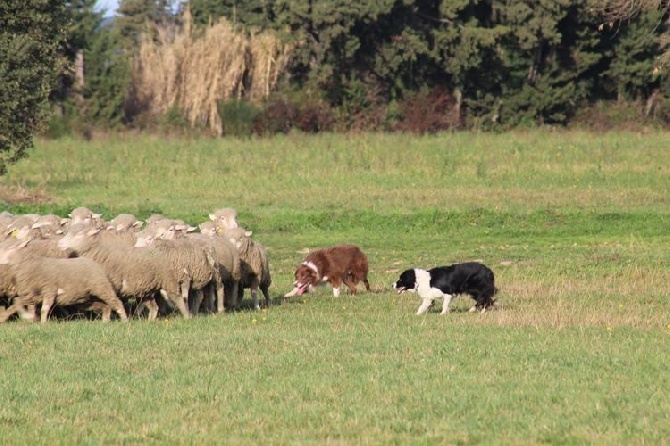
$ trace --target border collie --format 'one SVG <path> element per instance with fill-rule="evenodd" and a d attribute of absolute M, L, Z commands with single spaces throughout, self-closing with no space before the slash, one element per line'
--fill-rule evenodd
<path fill-rule="evenodd" d="M 421 303 L 416 314 L 423 314 L 433 305 L 435 300 L 443 299 L 442 314 L 446 314 L 449 310 L 449 306 L 453 297 L 460 294 L 468 294 L 476 301 L 476 305 L 470 308 L 470 312 L 483 311 L 496 305 L 493 297 L 498 291 L 494 284 L 494 274 L 486 265 L 475 262 L 470 262 L 437 267 L 427 271 L 422 269 L 415 268 L 404 271 L 392 286 L 401 294 L 406 291 L 416 292 L 421 299 Z"/>
<path fill-rule="evenodd" d="M 343 283 L 347 286 L 350 294 L 355 295 L 357 282 L 362 281 L 369 292 L 370 290 L 368 279 L 368 261 L 366 256 L 357 246 L 349 245 L 339 245 L 316 250 L 310 253 L 295 270 L 295 276 L 294 289 L 283 297 L 290 297 L 314 290 L 320 283 L 329 282 L 333 288 L 333 293 L 336 298 L 340 295 L 340 289 Z"/>

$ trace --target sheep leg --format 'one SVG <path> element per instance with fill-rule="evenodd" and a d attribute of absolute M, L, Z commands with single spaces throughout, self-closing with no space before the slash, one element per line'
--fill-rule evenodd
<path fill-rule="evenodd" d="M 216 307 L 218 312 L 218 303 L 219 301 L 223 302 L 223 286 L 221 280 L 215 280 L 214 282 L 207 285 L 204 290 L 206 294 L 207 310 L 213 313 L 215 306 L 214 307 L 216 301 Z"/>
<path fill-rule="evenodd" d="M 264 296 L 265 300 L 265 304 L 267 308 L 269 308 L 271 304 L 271 301 L 269 295 L 269 291 L 267 286 L 261 286 L 260 288 Z"/>
<path fill-rule="evenodd" d="M 18 312 L 20 318 L 24 320 L 29 322 L 33 322 L 35 319 L 35 310 L 31 311 L 27 310 L 23 304 L 24 303 L 18 302 L 14 305 L 15 312 Z"/>
<path fill-rule="evenodd" d="M 103 306 L 101 313 L 102 321 L 105 322 L 110 322 L 111 320 L 111 315 L 112 311 L 111 307 L 107 306 L 105 306 L 104 308 Z"/>
<path fill-rule="evenodd" d="M 190 303 L 190 313 L 194 315 L 200 312 L 200 307 L 204 298 L 204 293 L 202 289 L 197 289 L 199 290 L 192 290 L 193 294 L 193 298 Z"/>
<path fill-rule="evenodd" d="M 10 305 L 8 308 L 4 309 L 0 309 L 0 323 L 6 322 L 9 318 L 10 317 L 18 311 L 16 305 Z"/>
<path fill-rule="evenodd" d="M 111 314 L 112 310 L 115 311 L 122 321 L 127 321 L 128 319 L 125 309 L 122 302 L 117 296 L 115 292 L 111 288 L 107 290 L 99 292 L 99 298 L 102 302 L 102 320 L 105 322 L 109 322 L 111 319 Z"/>
<path fill-rule="evenodd" d="M 159 311 L 159 306 L 154 297 L 146 299 L 143 303 L 149 310 L 148 320 L 152 321 L 157 319 Z M 160 292 L 164 299 L 167 299 L 167 293 L 165 293 L 163 289 Z"/>
<path fill-rule="evenodd" d="M 258 295 L 258 291 L 259 285 L 258 283 L 255 279 L 251 284 L 250 288 L 253 306 L 255 310 L 260 310 L 259 300 Z"/>
<path fill-rule="evenodd" d="M 219 281 L 218 281 L 216 285 L 216 313 L 220 313 L 224 312 L 225 308 L 224 309 L 225 293 L 224 286 L 223 282 Z"/>
<path fill-rule="evenodd" d="M 233 282 L 231 294 L 232 293 L 233 310 L 238 308 L 240 304 L 242 299 L 241 298 L 243 294 L 243 287 L 240 282 L 239 280 L 238 280 L 233 281 Z"/>
<path fill-rule="evenodd" d="M 48 322 L 49 312 L 50 314 L 51 309 L 55 302 L 55 296 L 50 296 L 48 297 L 43 299 L 41 309 L 41 323 L 44 323 Z"/>
<path fill-rule="evenodd" d="M 185 319 L 190 319 L 191 315 L 189 311 L 187 303 L 188 303 L 188 298 L 190 285 L 190 281 L 187 281 L 182 284 L 181 289 L 181 296 L 177 296 L 174 300 L 175 305 Z"/>

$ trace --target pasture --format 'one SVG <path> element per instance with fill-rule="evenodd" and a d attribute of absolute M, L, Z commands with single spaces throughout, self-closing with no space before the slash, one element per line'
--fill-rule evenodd
<path fill-rule="evenodd" d="M 668 444 L 670 437 L 670 373 L 667 366 L 670 347 L 670 154 L 668 133 L 631 133 L 532 132 L 500 134 L 382 135 L 287 135 L 269 139 L 194 140 L 125 136 L 80 140 L 38 141 L 32 153 L 0 179 L 0 204 L 13 212 L 66 213 L 82 204 L 110 218 L 125 211 L 144 219 L 153 212 L 199 224 L 215 209 L 227 205 L 238 210 L 240 223 L 268 248 L 273 281 L 270 293 L 276 303 L 269 309 L 183 319 L 177 315 L 152 322 L 135 319 L 128 323 L 73 320 L 43 325 L 13 322 L 0 325 L 0 362 L 4 377 L 0 382 L 0 430 L 5 444 L 196 444 Z M 455 299 L 450 314 L 416 316 L 417 296 L 395 294 L 390 286 L 401 270 L 416 266 L 426 267 L 469 260 L 481 260 L 495 271 L 500 309 L 482 314 L 468 314 L 469 298 Z M 329 288 L 288 300 L 280 297 L 291 288 L 293 270 L 309 249 L 346 242 L 358 245 L 369 257 L 372 292 L 333 298 Z"/>

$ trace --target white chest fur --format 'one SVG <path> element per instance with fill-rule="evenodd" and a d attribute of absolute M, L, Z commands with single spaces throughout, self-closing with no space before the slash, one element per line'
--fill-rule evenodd
<path fill-rule="evenodd" d="M 417 293 L 421 299 L 421 304 L 416 314 L 422 314 L 428 311 L 428 310 L 436 299 L 443 299 L 443 305 L 441 314 L 445 314 L 449 312 L 449 307 L 452 297 L 451 295 L 443 293 L 440 289 L 436 288 L 430 286 L 430 275 L 427 271 L 419 269 L 415 269 L 415 273 L 417 286 Z"/>

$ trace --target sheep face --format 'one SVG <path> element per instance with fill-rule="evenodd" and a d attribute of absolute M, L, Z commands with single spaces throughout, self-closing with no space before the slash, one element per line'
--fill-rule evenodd
<path fill-rule="evenodd" d="M 77 224 L 70 228 L 70 229 L 58 242 L 58 248 L 61 250 L 71 249 L 76 251 L 82 248 L 87 240 L 99 232 L 99 229 L 81 224 Z"/>
<path fill-rule="evenodd" d="M 233 229 L 239 227 L 237 220 L 237 214 L 235 210 L 231 208 L 222 208 L 213 213 L 209 215 L 210 220 L 216 222 L 218 226 L 220 226 L 226 229 Z"/>
<path fill-rule="evenodd" d="M 252 231 L 247 231 L 241 228 L 237 227 L 238 228 L 232 228 L 226 231 L 226 235 L 228 236 L 229 240 L 238 250 L 248 243 L 248 239 L 250 238 L 253 233 Z"/>

